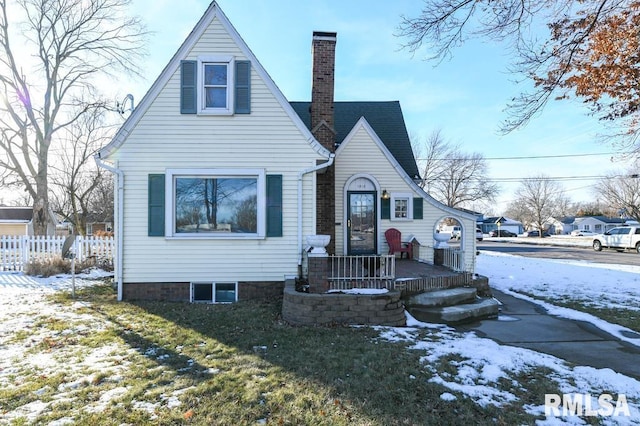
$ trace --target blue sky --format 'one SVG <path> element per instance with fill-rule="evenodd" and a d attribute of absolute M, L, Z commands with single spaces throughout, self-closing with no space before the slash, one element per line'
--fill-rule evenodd
<path fill-rule="evenodd" d="M 426 52 L 414 55 L 400 47 L 404 40 L 395 36 L 401 15 L 416 16 L 422 3 L 414 0 L 397 0 L 393 2 L 350 0 L 301 1 L 297 0 L 220 0 L 218 4 L 284 94 L 291 101 L 309 100 L 311 91 L 311 37 L 313 31 L 335 31 L 337 36 L 335 99 L 340 100 L 400 100 L 409 134 L 424 141 L 434 130 L 440 130 L 445 139 L 461 144 L 465 152 L 479 152 L 487 158 L 602 153 L 614 152 L 611 147 L 596 141 L 601 124 L 585 115 L 586 109 L 576 102 L 553 102 L 525 128 L 505 136 L 499 135 L 498 130 L 507 102 L 522 89 L 514 82 L 521 77 L 507 74 L 508 52 L 502 45 L 472 41 L 455 51 L 452 59 L 439 64 L 423 61 Z M 209 5 L 209 0 L 184 0 L 178 3 L 172 0 L 133 0 L 134 13 L 140 14 L 153 34 L 150 39 L 149 54 L 145 64 L 147 80 L 120 83 L 118 97 L 130 92 L 139 100 Z M 599 176 L 614 170 L 622 170 L 623 164 L 610 162 L 607 155 L 519 160 L 489 160 L 490 176 L 496 179 L 518 179 L 544 173 L 550 176 Z M 597 198 L 589 188 L 593 181 L 582 180 L 566 181 L 560 182 L 574 201 L 591 201 Z M 491 213 L 500 214 L 519 184 L 500 181 L 502 191 L 498 205 Z"/>

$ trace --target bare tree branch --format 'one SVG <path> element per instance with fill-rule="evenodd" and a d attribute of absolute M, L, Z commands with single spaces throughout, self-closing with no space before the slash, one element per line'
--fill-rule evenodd
<path fill-rule="evenodd" d="M 502 43 L 511 51 L 513 59 L 509 72 L 533 83 L 533 89 L 516 94 L 507 106 L 508 116 L 501 125 L 501 132 L 508 133 L 526 125 L 543 110 L 550 100 L 579 97 L 592 107 L 592 113 L 605 120 L 613 120 L 630 115 L 635 118 L 620 124 L 629 128 L 629 132 L 615 132 L 615 137 L 630 140 L 640 153 L 637 134 L 640 130 L 640 46 L 637 31 L 640 21 L 640 0 L 501 0 L 426 0 L 419 17 L 402 18 L 398 35 L 407 40 L 404 46 L 413 54 L 425 49 L 427 59 L 439 61 L 452 56 L 453 49 L 472 37 Z"/>
<path fill-rule="evenodd" d="M 452 145 L 444 140 L 440 131 L 436 131 L 427 139 L 425 149 L 426 153 L 424 157 L 419 157 L 417 161 L 422 171 L 422 187 L 436 199 L 451 207 L 467 207 L 477 201 L 493 201 L 499 191 L 499 187 L 488 179 L 488 167 L 483 155 L 476 153 L 472 154 L 464 153 L 459 146 Z"/>
<path fill-rule="evenodd" d="M 521 221 L 525 226 L 532 227 L 540 231 L 540 237 L 542 237 L 546 222 L 553 217 L 561 216 L 566 212 L 569 202 L 560 184 L 543 174 L 523 179 L 515 193 L 514 198 L 506 211 Z"/>
<path fill-rule="evenodd" d="M 58 135 L 104 105 L 98 94 L 97 76 L 109 76 L 121 72 L 139 75 L 138 61 L 144 54 L 146 32 L 140 18 L 126 16 L 130 0 L 17 0 L 10 5 L 7 0 L 0 0 L 0 100 L 0 123 L 3 129 L 0 133 L 0 166 L 4 167 L 3 181 L 20 182 L 34 200 L 34 231 L 38 234 L 46 234 L 49 211 L 49 190 L 50 154 L 53 145 L 58 143 Z M 17 21 L 15 16 L 9 19 L 9 11 L 23 18 L 17 32 L 9 24 Z"/>
<path fill-rule="evenodd" d="M 607 177 L 600 180 L 596 185 L 597 190 L 600 195 L 611 207 L 617 211 L 619 215 L 624 215 L 633 218 L 640 222 L 640 177 L 637 170 L 631 170 L 624 174 L 612 173 Z"/>

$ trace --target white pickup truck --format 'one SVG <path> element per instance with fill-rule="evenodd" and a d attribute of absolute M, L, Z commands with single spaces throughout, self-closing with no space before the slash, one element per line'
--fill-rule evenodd
<path fill-rule="evenodd" d="M 634 250 L 638 253 L 640 253 L 640 227 L 636 226 L 625 226 L 613 228 L 603 234 L 596 235 L 593 240 L 593 250 L 600 251 L 604 248 L 612 248 L 620 251 L 625 250 Z"/>

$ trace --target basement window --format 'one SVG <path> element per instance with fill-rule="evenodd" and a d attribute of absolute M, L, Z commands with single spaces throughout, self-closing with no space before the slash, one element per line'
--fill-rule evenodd
<path fill-rule="evenodd" d="M 211 283 L 207 282 L 195 282 L 191 284 L 191 296 L 190 298 L 192 303 L 233 303 L 237 301 L 237 282 L 215 282 Z"/>

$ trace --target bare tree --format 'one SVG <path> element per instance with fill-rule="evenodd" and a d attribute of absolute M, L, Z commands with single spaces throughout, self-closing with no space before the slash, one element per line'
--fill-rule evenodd
<path fill-rule="evenodd" d="M 560 184 L 543 174 L 523 179 L 515 192 L 514 199 L 510 204 L 507 210 L 508 214 L 519 219 L 526 227 L 534 227 L 540 231 L 540 236 L 542 238 L 545 224 L 550 217 L 563 216 L 563 210 L 568 205 L 568 201 Z"/>
<path fill-rule="evenodd" d="M 113 216 L 113 211 L 108 211 L 108 206 L 113 207 L 113 202 L 108 202 L 103 199 L 105 192 L 105 187 L 112 184 L 112 176 L 96 165 L 93 156 L 108 139 L 112 126 L 105 125 L 103 117 L 104 110 L 95 109 L 86 112 L 74 122 L 65 128 L 60 130 L 59 139 L 59 146 L 60 154 L 57 162 L 52 162 L 50 177 L 53 211 L 72 224 L 77 233 L 85 235 L 88 221 L 109 221 Z"/>
<path fill-rule="evenodd" d="M 617 211 L 619 215 L 624 215 L 640 221 L 640 175 L 631 173 L 621 175 L 618 173 L 611 173 L 609 176 L 602 179 L 596 184 L 596 189 L 599 194 L 611 207 Z"/>
<path fill-rule="evenodd" d="M 478 153 L 469 154 L 463 152 L 460 146 L 451 144 L 443 138 L 440 131 L 434 131 L 427 140 L 424 149 L 418 145 L 418 151 L 425 151 L 424 157 L 418 157 L 418 163 L 422 172 L 422 188 L 435 198 L 450 207 L 469 207 L 474 201 L 494 201 L 499 191 L 499 187 L 488 179 L 488 167 L 486 161 L 482 155 Z"/>
<path fill-rule="evenodd" d="M 481 0 L 426 0 L 418 17 L 403 17 L 398 34 L 406 39 L 405 47 L 415 53 L 424 48 L 429 50 L 428 58 L 441 61 L 451 56 L 453 49 L 472 37 L 502 42 L 511 52 L 512 62 L 510 71 L 533 82 L 533 90 L 516 95 L 508 108 L 509 115 L 501 128 L 506 133 L 525 125 L 551 100 L 578 97 L 592 107 L 594 113 L 606 120 L 619 120 L 625 131 L 615 132 L 613 136 L 624 137 L 632 145 L 637 143 L 640 130 L 640 93 L 637 89 L 640 72 L 637 67 L 639 44 L 637 29 L 640 24 L 640 1 L 636 0 L 503 0 L 499 1 Z"/>
<path fill-rule="evenodd" d="M 125 12 L 130 0 L 16 0 L 12 2 L 0 0 L 0 168 L 4 169 L 3 183 L 23 186 L 33 200 L 33 221 L 35 234 L 46 234 L 49 215 L 49 187 L 50 153 L 59 132 L 77 121 L 85 114 L 104 105 L 98 98 L 96 87 L 97 78 L 115 72 L 137 73 L 136 61 L 144 54 L 143 48 L 146 34 L 139 18 L 128 17 Z M 11 25 L 18 20 L 23 20 L 15 29 Z"/>
<path fill-rule="evenodd" d="M 591 201 L 589 202 L 578 202 L 573 204 L 572 209 L 572 214 L 576 216 L 605 216 L 612 217 L 616 215 L 616 212 L 612 209 L 610 205 L 605 205 L 605 203 L 601 201 Z"/>

